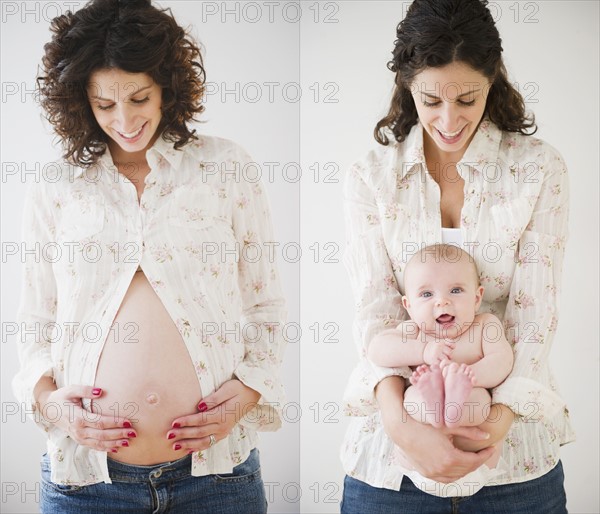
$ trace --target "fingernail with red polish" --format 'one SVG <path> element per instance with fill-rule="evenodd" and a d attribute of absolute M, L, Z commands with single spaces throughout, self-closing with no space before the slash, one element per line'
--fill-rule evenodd
<path fill-rule="evenodd" d="M 137 437 L 136 433 L 132 431 L 128 431 L 130 432 L 127 432 L 127 436 L 133 438 Z"/>
<path fill-rule="evenodd" d="M 113 448 L 112 447 L 111 452 L 116 453 L 119 451 L 115 448 Z"/>
<path fill-rule="evenodd" d="M 102 389 L 100 388 L 96 388 L 92 389 L 92 394 L 96 396 L 100 395 L 102 393 Z"/>
<path fill-rule="evenodd" d="M 208 408 L 207 404 L 204 402 L 200 402 L 198 405 L 198 410 L 201 412 L 203 412 L 207 410 Z"/>
<path fill-rule="evenodd" d="M 121 444 L 122 446 L 126 447 L 130 446 L 129 445 L 128 441 L 122 441 Z"/>
<path fill-rule="evenodd" d="M 175 421 L 172 425 L 172 428 L 179 428 L 181 427 L 180 423 L 176 422 Z"/>
<path fill-rule="evenodd" d="M 126 428 L 131 428 L 132 426 L 130 422 L 128 421 L 124 421 L 123 423 L 123 427 Z"/>
<path fill-rule="evenodd" d="M 177 443 L 177 444 L 174 445 L 174 450 L 178 450 L 181 449 L 181 445 Z"/>
<path fill-rule="evenodd" d="M 168 435 L 168 439 L 172 439 L 176 437 L 177 436 L 173 433 L 169 433 Z"/>

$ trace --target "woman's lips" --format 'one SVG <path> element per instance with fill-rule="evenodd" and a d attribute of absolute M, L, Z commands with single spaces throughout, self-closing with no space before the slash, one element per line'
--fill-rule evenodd
<path fill-rule="evenodd" d="M 146 121 L 138 130 L 133 132 L 134 133 L 126 133 L 129 134 L 136 134 L 132 137 L 127 137 L 127 135 L 121 132 L 117 131 L 116 131 L 119 135 L 121 139 L 129 143 L 134 143 L 138 141 L 143 135 L 144 134 L 147 123 Z"/>
<path fill-rule="evenodd" d="M 453 144 L 457 142 L 461 139 L 463 133 L 466 126 L 466 125 L 456 133 L 450 133 L 455 135 L 448 137 L 447 134 L 449 133 L 444 133 L 438 129 L 436 127 L 436 130 L 438 133 L 443 142 L 447 144 Z"/>

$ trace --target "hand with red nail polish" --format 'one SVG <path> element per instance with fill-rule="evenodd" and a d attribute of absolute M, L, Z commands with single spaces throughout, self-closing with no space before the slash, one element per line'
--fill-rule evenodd
<path fill-rule="evenodd" d="M 44 412 L 48 406 L 52 406 L 51 413 L 58 411 L 58 415 L 52 420 L 52 424 L 64 432 L 77 443 L 100 451 L 116 453 L 116 446 L 128 446 L 128 440 L 137 436 L 130 422 L 122 418 L 111 415 L 104 415 L 94 410 L 94 400 L 100 398 L 104 393 L 103 388 L 79 385 L 72 385 L 50 390 L 42 391 L 37 395 L 40 412 Z M 89 412 L 95 413 L 90 417 Z"/>
<path fill-rule="evenodd" d="M 212 441 L 217 442 L 226 438 L 242 416 L 250 411 L 260 398 L 260 394 L 238 380 L 234 379 L 226 382 L 215 392 L 203 398 L 197 405 L 198 413 L 180 417 L 172 422 L 171 429 L 167 434 L 167 439 L 176 440 L 177 443 L 172 447 L 176 450 L 185 449 L 189 453 L 210 448 Z"/>

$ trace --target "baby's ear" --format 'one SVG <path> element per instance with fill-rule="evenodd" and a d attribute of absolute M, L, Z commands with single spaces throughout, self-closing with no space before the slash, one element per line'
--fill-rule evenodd
<path fill-rule="evenodd" d="M 402 304 L 403 306 L 407 311 L 410 307 L 410 303 L 406 295 L 402 296 Z"/>
<path fill-rule="evenodd" d="M 479 309 L 480 306 L 482 302 L 484 290 L 484 287 L 480 285 L 477 289 L 476 292 L 476 304 L 475 306 L 476 310 Z"/>

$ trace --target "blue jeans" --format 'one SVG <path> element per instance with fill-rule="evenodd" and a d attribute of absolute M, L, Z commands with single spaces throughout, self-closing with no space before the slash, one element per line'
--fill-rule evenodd
<path fill-rule="evenodd" d="M 548 473 L 536 479 L 520 483 L 485 487 L 472 496 L 464 497 L 441 498 L 424 492 L 415 487 L 410 479 L 404 477 L 399 491 L 374 487 L 346 475 L 341 506 L 341 514 L 516 514 L 566 514 L 566 497 L 563 484 L 564 478 L 561 461 Z"/>
<path fill-rule="evenodd" d="M 149 514 L 153 513 L 200 514 L 246 514 L 251 513 L 262 514 L 267 512 L 267 503 L 260 470 L 259 453 L 255 447 L 246 461 L 236 466 L 231 474 L 211 475 L 197 477 L 191 476 L 191 454 L 175 461 L 149 466 L 128 465 L 108 458 L 108 470 L 113 484 L 100 483 L 86 486 L 64 486 L 50 482 L 50 467 L 48 455 L 44 455 L 41 464 L 42 474 L 40 508 L 42 514 L 105 514 L 122 513 Z"/>

